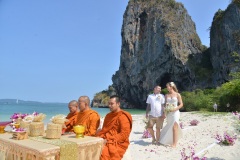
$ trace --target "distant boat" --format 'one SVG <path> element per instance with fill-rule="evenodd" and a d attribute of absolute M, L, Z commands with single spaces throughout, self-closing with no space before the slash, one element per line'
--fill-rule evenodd
<path fill-rule="evenodd" d="M 16 104 L 18 104 L 18 98 L 16 101 Z"/>

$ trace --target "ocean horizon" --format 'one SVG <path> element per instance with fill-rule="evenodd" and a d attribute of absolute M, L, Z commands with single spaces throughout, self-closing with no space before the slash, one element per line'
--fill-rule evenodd
<path fill-rule="evenodd" d="M 69 113 L 68 104 L 62 103 L 38 103 L 34 104 L 0 104 L 0 121 L 10 121 L 10 117 L 15 113 L 27 114 L 31 114 L 34 112 L 42 113 L 46 115 L 46 117 L 44 121 L 45 124 L 50 122 L 50 119 L 54 116 L 60 114 L 66 115 Z M 98 112 L 101 117 L 105 117 L 106 114 L 110 112 L 109 108 L 91 108 L 94 110 Z M 127 111 L 132 115 L 140 115 L 145 113 L 145 110 L 135 109 L 123 109 Z"/>

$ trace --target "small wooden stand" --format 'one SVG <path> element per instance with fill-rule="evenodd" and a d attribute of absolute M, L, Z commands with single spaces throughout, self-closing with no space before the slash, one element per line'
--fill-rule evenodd
<path fill-rule="evenodd" d="M 12 136 L 13 136 L 13 139 L 17 140 L 21 140 L 29 138 L 28 137 L 28 136 L 27 132 L 14 132 Z"/>

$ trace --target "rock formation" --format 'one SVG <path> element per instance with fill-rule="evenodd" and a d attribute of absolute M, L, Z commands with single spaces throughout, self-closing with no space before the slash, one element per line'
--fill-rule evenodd
<path fill-rule="evenodd" d="M 210 44 L 211 60 L 214 71 L 213 76 L 213 82 L 215 86 L 216 86 L 225 82 L 229 80 L 229 73 L 240 71 L 240 0 L 233 0 L 233 1 L 228 7 L 225 11 L 219 10 L 215 15 L 212 24 L 210 34 Z"/>
<path fill-rule="evenodd" d="M 145 1 L 133 0 L 130 1 L 124 14 L 124 18 L 122 28 L 122 45 L 120 65 L 119 69 L 113 77 L 113 86 L 122 97 L 128 101 L 140 106 L 145 105 L 145 101 L 147 96 L 152 90 L 156 84 L 163 86 L 165 86 L 168 81 L 174 81 L 180 89 L 189 89 L 193 87 L 195 79 L 188 66 L 186 65 L 189 55 L 200 53 L 201 47 L 201 43 L 196 31 L 195 25 L 191 18 L 184 7 L 181 3 L 177 3 L 173 0 Z"/>
<path fill-rule="evenodd" d="M 234 3 L 229 6 L 227 10 L 221 13 L 220 19 L 216 13 L 211 29 L 211 48 L 203 47 L 197 34 L 195 25 L 188 14 L 182 3 L 178 3 L 173 0 L 154 0 L 150 1 L 142 0 L 130 0 L 124 14 L 121 34 L 122 36 L 122 43 L 120 65 L 119 70 L 112 76 L 113 86 L 119 95 L 126 101 L 138 108 L 145 108 L 147 95 L 152 91 L 155 85 L 160 85 L 165 88 L 166 83 L 170 81 L 174 81 L 180 90 L 192 90 L 196 88 L 203 88 L 216 86 L 228 80 L 228 73 L 239 68 L 239 52 L 240 32 L 239 5 Z M 236 2 L 240 0 L 232 0 Z"/>

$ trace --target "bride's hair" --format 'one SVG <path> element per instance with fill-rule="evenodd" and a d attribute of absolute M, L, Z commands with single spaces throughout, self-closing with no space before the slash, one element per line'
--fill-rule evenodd
<path fill-rule="evenodd" d="M 178 93 L 178 90 L 174 82 L 169 82 L 166 84 L 173 88 L 174 91 Z"/>

